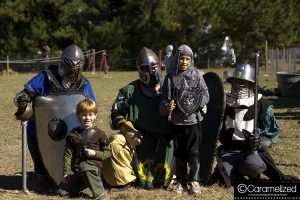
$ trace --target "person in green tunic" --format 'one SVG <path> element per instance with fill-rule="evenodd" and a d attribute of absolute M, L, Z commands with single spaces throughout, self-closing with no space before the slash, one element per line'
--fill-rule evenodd
<path fill-rule="evenodd" d="M 227 93 L 226 98 L 226 105 L 223 120 L 223 125 L 219 135 L 219 140 L 221 144 L 216 151 L 217 165 L 211 179 L 211 184 L 218 182 L 227 187 L 233 186 L 235 181 L 248 179 L 255 180 L 260 180 L 262 175 L 273 181 L 295 180 L 299 178 L 294 176 L 285 174 L 279 169 L 268 150 L 276 144 L 280 131 L 279 126 L 275 117 L 272 104 L 260 94 L 256 94 L 255 89 L 255 68 L 246 63 L 238 66 L 234 69 L 234 73 L 227 80 L 231 85 L 231 92 Z M 255 118 L 255 95 L 257 95 L 257 115 Z M 254 130 L 254 120 L 256 120 L 257 128 Z M 253 153 L 255 150 L 257 154 Z"/>
<path fill-rule="evenodd" d="M 152 51 L 144 46 L 139 53 L 136 62 L 139 75 L 139 79 L 135 80 L 119 90 L 119 92 L 112 106 L 111 115 L 111 124 L 114 129 L 120 130 L 120 134 L 118 134 L 112 142 L 112 152 L 116 148 L 122 149 L 122 158 L 117 155 L 113 155 L 111 159 L 108 158 L 109 166 L 115 169 L 114 174 L 110 173 L 105 166 L 103 170 L 108 171 L 103 178 L 112 185 L 117 186 L 120 179 L 124 180 L 118 186 L 129 184 L 135 181 L 136 186 L 147 189 L 158 188 L 164 188 L 168 187 L 173 177 L 173 171 L 174 159 L 173 154 L 174 146 L 168 121 L 165 117 L 161 117 L 159 111 L 159 107 L 161 100 L 161 86 L 160 82 L 161 74 L 158 64 L 158 56 Z M 119 173 L 124 170 L 127 173 Z"/>
<path fill-rule="evenodd" d="M 96 199 L 106 200 L 104 193 L 105 191 L 101 177 L 101 173 L 103 166 L 103 161 L 112 155 L 108 140 L 108 138 L 104 132 L 94 126 L 93 123 L 97 116 L 97 110 L 96 103 L 90 99 L 84 99 L 78 103 L 76 113 L 81 125 L 73 129 L 66 138 L 66 146 L 64 156 L 64 176 L 58 192 L 59 196 L 76 196 L 81 195 Z"/>

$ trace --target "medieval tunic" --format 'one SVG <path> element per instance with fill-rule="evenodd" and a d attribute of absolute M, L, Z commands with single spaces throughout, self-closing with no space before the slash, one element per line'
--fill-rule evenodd
<path fill-rule="evenodd" d="M 170 138 L 170 129 L 169 124 L 166 118 L 159 115 L 159 106 L 161 99 L 160 95 L 153 97 L 145 96 L 141 90 L 140 85 L 141 84 L 139 80 L 135 80 L 120 90 L 118 95 L 114 103 L 112 111 L 112 120 L 116 119 L 118 116 L 122 116 L 133 123 L 134 127 L 143 135 L 142 144 L 136 147 L 135 157 L 132 162 L 134 172 L 137 178 L 137 185 L 145 188 L 162 187 L 168 186 L 172 178 L 173 162 L 173 142 Z M 127 173 L 123 175 L 123 180 L 127 177 L 133 179 L 132 174 L 128 165 L 128 160 L 126 160 L 126 156 L 118 157 L 115 156 L 109 160 L 113 161 L 114 169 L 120 169 L 120 171 L 126 171 Z M 123 145 L 123 151 L 127 151 L 127 158 L 130 159 L 130 155 L 134 155 L 134 147 L 131 146 L 127 143 Z M 110 173 L 110 183 L 114 179 L 120 179 L 122 176 L 119 172 L 115 172 L 117 175 Z M 118 143 L 125 142 L 123 134 L 122 136 L 117 136 Z M 116 180 L 114 184 L 115 186 L 120 180 Z M 105 177 L 108 176 L 105 172 Z M 108 177 L 104 179 L 107 180 Z"/>
<path fill-rule="evenodd" d="M 232 102 L 230 106 L 230 100 L 227 100 L 228 104 L 225 110 L 223 121 L 224 119 L 223 126 L 219 138 L 221 143 L 226 146 L 228 145 L 231 146 L 235 144 L 242 144 L 245 140 L 249 134 L 253 132 L 254 122 L 254 106 L 253 98 L 243 99 L 238 102 Z M 265 136 L 272 139 L 272 143 L 275 144 L 279 134 L 279 127 L 275 119 L 272 111 L 272 107 L 268 101 L 262 98 L 262 94 L 259 94 L 257 124 L 257 134 Z M 228 95 L 227 98 L 231 98 Z M 242 147 L 246 147 L 243 144 Z"/>
<path fill-rule="evenodd" d="M 229 95 L 227 95 L 227 104 L 224 115 L 222 128 L 220 132 L 219 139 L 222 144 L 218 149 L 217 154 L 218 167 L 225 183 L 228 186 L 232 185 L 234 180 L 238 179 L 242 171 L 245 171 L 241 168 L 243 162 L 241 158 L 249 152 L 249 146 L 247 143 L 247 139 L 253 131 L 254 117 L 254 98 L 242 99 L 234 99 Z M 264 99 L 261 94 L 258 95 L 257 110 L 257 129 L 256 133 L 261 136 L 271 139 L 273 145 L 275 144 L 280 132 L 279 127 L 275 119 L 270 102 Z M 276 167 L 272 158 L 268 153 L 266 149 L 260 149 L 258 153 L 265 163 L 267 168 L 264 174 L 274 180 L 280 180 L 279 177 L 283 175 Z"/>
<path fill-rule="evenodd" d="M 125 136 L 121 134 L 115 134 L 111 136 L 112 143 L 111 141 L 110 145 L 112 150 L 112 157 L 103 161 L 103 175 L 105 182 L 114 187 L 120 186 L 124 186 L 136 180 L 136 176 L 135 175 L 132 167 L 133 159 L 135 152 L 135 148 L 127 143 L 126 140 Z"/>
<path fill-rule="evenodd" d="M 103 185 L 101 177 L 103 165 L 103 161 L 111 156 L 111 150 L 108 144 L 108 138 L 104 132 L 94 127 L 86 129 L 82 129 L 81 127 L 75 127 L 66 138 L 66 146 L 64 156 L 64 175 L 71 175 L 70 179 L 68 184 L 64 186 L 69 193 L 72 194 L 80 192 L 87 194 L 89 196 L 97 197 L 105 192 Z M 91 158 L 85 156 L 83 151 L 85 147 L 96 151 L 95 157 Z"/>

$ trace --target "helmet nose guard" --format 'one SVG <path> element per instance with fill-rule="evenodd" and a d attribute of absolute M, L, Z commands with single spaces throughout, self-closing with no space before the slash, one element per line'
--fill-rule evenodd
<path fill-rule="evenodd" d="M 143 47 L 139 53 L 137 57 L 137 59 L 136 64 L 138 69 L 142 67 L 143 66 L 148 66 L 149 69 L 152 68 L 153 65 L 158 64 L 158 58 L 156 54 L 151 50 L 145 47 Z M 151 69 L 150 71 L 152 71 Z"/>
<path fill-rule="evenodd" d="M 158 67 L 157 66 L 158 62 L 158 58 L 156 54 L 151 50 L 145 47 L 143 47 L 139 53 L 137 57 L 136 63 L 139 73 L 140 81 L 144 84 L 150 87 L 154 87 L 155 86 L 159 83 L 160 79 L 160 71 Z"/>

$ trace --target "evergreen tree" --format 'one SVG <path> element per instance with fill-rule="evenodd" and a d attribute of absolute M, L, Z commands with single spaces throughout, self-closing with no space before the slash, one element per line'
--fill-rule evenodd
<path fill-rule="evenodd" d="M 0 2 L 0 47 L 1 58 L 14 52 L 36 52 L 40 50 L 42 44 L 46 43 L 51 47 L 51 51 L 61 50 L 71 43 L 76 43 L 84 50 L 92 49 L 101 50 L 106 50 L 110 64 L 117 67 L 125 66 L 135 68 L 136 55 L 144 45 L 156 51 L 165 49 L 168 44 L 172 44 L 175 48 L 184 43 L 192 47 L 196 54 L 208 54 L 212 49 L 216 51 L 221 48 L 225 36 L 230 36 L 239 61 L 246 59 L 258 50 L 263 51 L 266 39 L 270 47 L 277 46 L 293 47 L 300 44 L 299 28 L 300 24 L 300 4 L 295 0 L 217 0 L 213 1 L 203 0 L 147 0 L 143 1 L 129 0 L 78 0 L 74 1 L 60 0 L 8 0 Z M 211 57 L 216 56 L 211 53 Z"/>

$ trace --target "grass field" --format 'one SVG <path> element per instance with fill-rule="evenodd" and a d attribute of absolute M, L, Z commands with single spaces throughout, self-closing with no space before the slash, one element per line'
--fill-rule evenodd
<path fill-rule="evenodd" d="M 47 184 L 39 184 L 33 176 L 33 165 L 28 150 L 27 157 L 28 179 L 28 189 L 32 192 L 28 196 L 22 192 L 21 159 L 22 154 L 21 151 L 21 129 L 20 122 L 14 119 L 14 114 L 16 110 L 13 103 L 13 99 L 17 91 L 22 89 L 24 84 L 36 74 L 31 73 L 25 74 L 16 74 L 0 75 L 0 137 L 0 200 L 23 199 L 41 199 L 45 200 L 56 199 L 64 199 L 55 195 L 54 188 Z M 281 134 L 276 144 L 270 151 L 279 168 L 287 174 L 295 175 L 300 177 L 300 145 L 299 141 L 300 137 L 300 98 L 287 98 L 272 96 L 267 98 L 273 102 L 275 115 L 281 128 Z M 109 116 L 112 103 L 116 96 L 119 88 L 139 77 L 137 72 L 110 72 L 107 77 L 102 73 L 99 80 L 98 74 L 86 73 L 85 74 L 92 84 L 97 100 L 99 111 L 99 116 L 97 120 L 96 125 L 108 134 L 112 133 L 109 124 Z M 148 191 L 132 188 L 126 191 L 113 193 L 108 191 L 108 197 L 111 199 L 204 199 L 233 199 L 233 188 L 225 188 L 214 185 L 204 189 L 202 193 L 196 197 L 192 197 L 186 193 L 180 196 L 175 195 L 169 191 L 160 189 Z M 266 88 L 273 89 L 277 87 L 276 76 L 270 73 L 261 72 L 260 77 L 260 86 L 266 86 Z M 206 71 L 216 71 L 222 78 L 223 69 L 203 70 Z M 224 88 L 229 89 L 229 85 L 226 83 Z M 233 69 L 228 69 L 231 73 Z"/>

